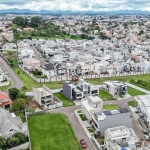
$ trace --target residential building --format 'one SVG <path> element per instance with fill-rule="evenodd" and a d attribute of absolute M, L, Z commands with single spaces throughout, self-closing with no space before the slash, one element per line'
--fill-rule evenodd
<path fill-rule="evenodd" d="M 0 108 L 10 108 L 13 102 L 12 101 L 8 95 L 4 92 L 0 92 Z"/>
<path fill-rule="evenodd" d="M 134 98 L 137 100 L 138 104 L 138 106 L 137 106 L 140 111 L 143 115 L 141 116 L 143 116 L 143 120 L 146 125 L 146 126 L 150 128 L 150 95 L 141 95 Z"/>
<path fill-rule="evenodd" d="M 42 86 L 44 87 L 38 88 L 34 88 L 33 86 L 33 100 L 35 100 L 41 107 L 46 108 L 47 108 L 47 106 L 51 105 L 53 102 L 53 93 L 49 88 L 44 85 Z"/>
<path fill-rule="evenodd" d="M 27 58 L 23 60 L 23 67 L 29 70 L 33 70 L 38 69 L 39 71 L 40 67 L 40 60 L 39 60 L 35 58 Z"/>
<path fill-rule="evenodd" d="M 3 45 L 2 48 L 4 50 L 16 51 L 17 49 L 17 47 L 15 43 L 7 43 Z"/>
<path fill-rule="evenodd" d="M 131 114 L 129 110 L 125 108 L 123 108 L 119 110 L 114 110 L 108 111 L 110 110 L 105 110 L 97 112 L 96 111 L 92 117 L 92 126 L 95 131 L 96 132 L 100 133 L 100 134 L 103 138 L 106 129 L 109 128 L 110 128 L 118 126 L 126 126 L 128 128 L 132 127 L 132 121 Z"/>
<path fill-rule="evenodd" d="M 64 81 L 63 84 L 63 93 L 68 99 L 73 100 L 78 100 L 82 98 L 84 98 L 88 96 L 97 96 L 99 92 L 99 88 L 96 86 L 86 82 L 82 79 L 79 79 L 79 81 L 77 85 L 72 84 L 70 81 Z"/>
<path fill-rule="evenodd" d="M 125 83 L 117 81 L 106 81 L 108 82 L 104 82 L 102 85 L 102 89 L 106 91 L 111 94 L 111 95 L 115 97 L 122 96 L 126 95 L 128 92 L 128 87 Z"/>
<path fill-rule="evenodd" d="M 102 111 L 103 107 L 103 100 L 101 99 L 97 96 L 89 96 L 87 97 L 82 99 L 81 102 L 81 107 L 83 112 L 89 121 L 91 120 L 93 115 L 94 115 L 95 112 L 99 112 Z"/>
<path fill-rule="evenodd" d="M 55 71 L 54 65 L 51 63 L 47 63 L 49 64 L 46 64 L 42 66 L 41 65 L 41 70 L 44 76 L 45 75 L 48 77 L 52 77 L 56 74 Z"/>
<path fill-rule="evenodd" d="M 4 137 L 4 139 L 6 139 L 7 141 L 7 139 L 12 137 L 15 133 L 19 132 L 24 133 L 27 137 L 28 135 L 28 127 L 27 122 L 23 123 L 22 122 L 20 118 L 21 117 L 15 117 L 17 116 L 13 113 L 10 113 L 9 111 L 2 108 L 0 108 L 0 136 Z"/>
<path fill-rule="evenodd" d="M 118 127 L 108 128 L 109 129 L 105 130 L 104 143 L 106 149 L 109 150 L 143 150 L 144 145 L 143 141 L 139 141 L 138 137 L 137 136 L 133 130 L 132 128 L 128 128 L 124 126 L 116 126 Z M 145 150 L 149 150 L 149 148 L 144 148 Z"/>

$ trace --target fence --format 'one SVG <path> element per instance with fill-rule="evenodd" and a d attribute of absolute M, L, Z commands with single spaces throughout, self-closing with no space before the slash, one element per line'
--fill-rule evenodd
<path fill-rule="evenodd" d="M 59 75 L 52 77 L 44 78 L 46 79 L 41 78 L 37 78 L 27 70 L 21 66 L 19 64 L 19 68 L 20 68 L 27 74 L 37 82 L 42 83 L 48 82 L 59 81 L 57 82 L 61 81 L 59 82 L 70 80 L 72 80 L 72 76 L 70 75 L 62 76 L 64 75 Z M 135 75 L 150 74 L 150 71 L 146 71 L 142 72 L 134 72 L 126 73 L 128 72 L 119 73 L 119 72 L 116 74 L 102 74 L 96 75 L 98 74 L 91 75 L 93 74 L 89 75 L 83 75 L 79 76 L 80 78 L 85 79 L 92 79 L 99 78 L 114 77 L 128 76 Z"/>
<path fill-rule="evenodd" d="M 28 143 L 25 143 L 21 145 L 8 149 L 9 150 L 21 150 L 22 149 L 23 150 L 31 148 L 30 147 L 30 142 L 26 142 Z"/>
<path fill-rule="evenodd" d="M 46 114 L 48 112 L 45 110 L 41 111 L 34 112 L 34 111 L 29 112 L 25 111 L 25 115 L 28 116 L 37 115 L 42 114 Z"/>

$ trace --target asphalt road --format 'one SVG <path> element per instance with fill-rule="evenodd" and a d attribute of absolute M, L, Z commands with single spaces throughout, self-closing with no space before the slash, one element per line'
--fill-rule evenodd
<path fill-rule="evenodd" d="M 61 113 L 65 114 L 68 118 L 71 124 L 78 139 L 78 140 L 83 139 L 85 140 L 87 146 L 86 150 L 94 150 L 94 148 L 88 137 L 85 132 L 77 118 L 75 114 L 74 113 L 75 110 L 80 109 L 81 109 L 81 106 L 71 106 L 73 107 L 61 108 L 55 109 L 49 112 L 56 113 Z"/>
<path fill-rule="evenodd" d="M 45 59 L 44 58 L 40 58 L 40 53 L 36 50 L 38 49 L 32 46 L 31 49 L 33 49 L 34 53 L 36 57 L 36 58 L 40 60 L 41 66 L 45 64 Z"/>
<path fill-rule="evenodd" d="M 145 146 L 150 148 L 150 142 L 145 140 L 144 135 L 144 134 L 141 127 L 136 119 L 135 119 L 133 114 L 131 110 L 131 114 L 133 118 L 132 123 L 132 127 L 139 139 L 139 140 L 143 139 L 144 140 L 144 144 Z M 134 97 L 130 97 L 132 98 L 128 98 L 121 100 L 108 101 L 104 102 L 104 105 L 113 104 L 119 105 L 121 108 L 127 108 L 129 111 L 130 109 L 129 105 L 128 107 L 128 102 L 134 100 Z"/>
<path fill-rule="evenodd" d="M 4 68 L 5 72 L 8 72 L 8 76 L 12 79 L 13 83 L 13 87 L 20 89 L 23 85 L 23 83 L 19 77 L 17 75 L 5 61 L 1 56 L 0 58 L 0 65 Z"/>

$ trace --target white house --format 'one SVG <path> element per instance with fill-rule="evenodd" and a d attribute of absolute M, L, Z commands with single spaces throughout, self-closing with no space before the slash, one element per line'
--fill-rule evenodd
<path fill-rule="evenodd" d="M 94 115 L 95 111 L 96 112 L 102 111 L 103 107 L 103 100 L 102 100 L 97 96 L 88 96 L 88 97 L 81 100 L 81 107 L 83 112 L 86 116 L 88 120 L 91 120 L 93 115 Z"/>
<path fill-rule="evenodd" d="M 48 77 L 52 77 L 56 74 L 55 71 L 54 65 L 51 63 L 47 63 L 49 64 L 46 64 L 42 66 L 41 65 L 41 70 L 44 76 L 45 75 Z"/>

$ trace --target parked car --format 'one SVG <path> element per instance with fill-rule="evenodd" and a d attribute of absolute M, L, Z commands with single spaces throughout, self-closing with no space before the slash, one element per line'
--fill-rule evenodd
<path fill-rule="evenodd" d="M 82 138 L 80 141 L 80 143 L 83 149 L 87 149 L 85 148 L 87 147 L 85 142 Z"/>
<path fill-rule="evenodd" d="M 101 72 L 100 74 L 109 74 L 106 70 L 105 72 Z"/>
<path fill-rule="evenodd" d="M 150 137 L 149 136 L 145 134 L 144 137 L 148 142 L 150 139 Z"/>

